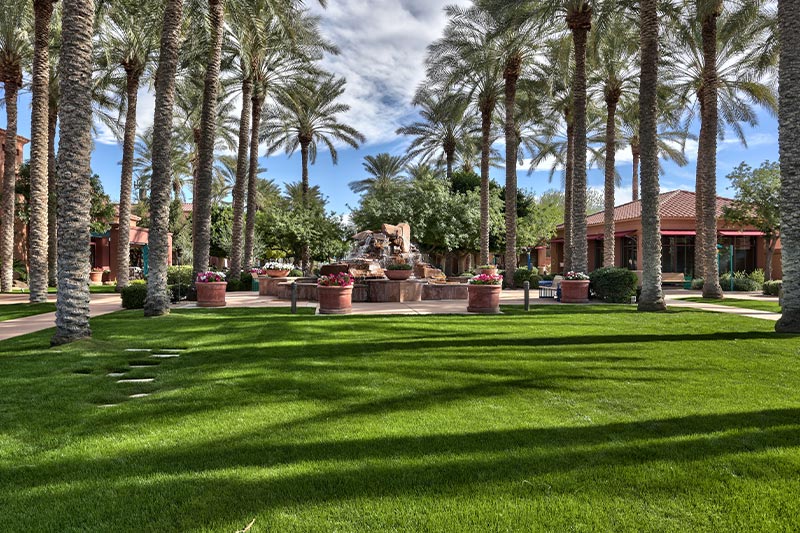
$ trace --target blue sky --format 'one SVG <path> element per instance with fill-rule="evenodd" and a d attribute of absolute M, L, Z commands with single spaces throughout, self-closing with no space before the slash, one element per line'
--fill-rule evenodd
<path fill-rule="evenodd" d="M 409 139 L 398 138 L 394 133 L 398 126 L 414 120 L 416 113 L 410 102 L 416 89 L 424 78 L 425 47 L 440 35 L 445 23 L 442 8 L 453 1 L 411 0 L 336 0 L 324 11 L 312 3 L 312 9 L 322 17 L 322 27 L 327 37 L 341 47 L 341 55 L 324 59 L 323 66 L 338 75 L 346 77 L 348 84 L 344 100 L 352 109 L 341 118 L 365 133 L 368 142 L 359 149 L 342 148 L 339 152 L 339 165 L 333 166 L 328 152 L 320 152 L 316 164 L 310 170 L 310 182 L 320 187 L 329 200 L 331 209 L 343 214 L 358 203 L 358 197 L 349 191 L 347 182 L 365 177 L 361 164 L 365 155 L 387 152 L 394 154 L 403 153 Z M 726 175 L 743 160 L 755 167 L 765 160 L 777 160 L 777 121 L 761 111 L 759 127 L 746 129 L 749 147 L 745 149 L 732 135 L 719 143 L 718 162 L 718 193 L 730 196 Z M 91 167 L 101 176 L 104 187 L 114 200 L 118 200 L 121 148 L 110 133 L 100 125 L 96 138 Z M 683 189 L 694 190 L 696 143 L 690 141 L 686 150 L 691 163 L 683 168 L 667 163 L 661 181 L 662 190 Z M 262 157 L 261 162 L 267 169 L 266 177 L 280 183 L 300 180 L 300 154 L 289 157 L 280 153 L 269 157 Z M 549 184 L 547 171 L 537 172 L 529 177 L 526 170 L 519 169 L 519 186 L 539 193 L 561 185 L 559 175 Z M 618 203 L 630 200 L 631 194 L 630 174 L 632 170 L 629 153 L 623 150 L 618 156 L 617 167 L 625 182 L 616 192 Z M 139 100 L 138 123 L 141 131 L 152 123 L 153 95 L 149 89 L 142 89 Z M 24 92 L 20 97 L 19 135 L 30 137 L 30 95 Z M 589 172 L 589 186 L 602 187 L 602 171 L 594 169 Z M 499 182 L 503 181 L 503 169 L 492 169 L 492 177 Z M 5 125 L 5 109 L 0 111 L 0 127 Z M 469 5 L 469 0 L 458 0 L 461 5 Z"/>

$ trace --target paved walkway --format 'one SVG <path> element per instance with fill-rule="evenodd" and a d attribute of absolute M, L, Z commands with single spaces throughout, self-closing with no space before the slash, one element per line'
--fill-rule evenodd
<path fill-rule="evenodd" d="M 671 307 L 676 307 L 698 309 L 706 311 L 737 315 L 746 317 L 772 321 L 775 322 L 780 319 L 781 314 L 717 304 L 686 301 L 685 298 L 702 297 L 701 291 L 684 291 L 665 291 L 665 297 L 667 305 Z M 777 298 L 764 296 L 756 293 L 737 293 L 729 297 L 734 299 L 747 300 L 777 302 Z"/>
<path fill-rule="evenodd" d="M 52 312 L 5 321 L 0 321 L 0 341 L 54 327 L 55 323 L 55 313 Z M 121 310 L 121 302 L 119 294 L 96 294 L 91 296 L 90 305 L 90 317 L 98 316 Z M 2 294 L 0 298 L 0 305 L 14 303 L 28 303 L 28 294 Z M 48 302 L 55 302 L 55 294 L 48 297 Z"/>

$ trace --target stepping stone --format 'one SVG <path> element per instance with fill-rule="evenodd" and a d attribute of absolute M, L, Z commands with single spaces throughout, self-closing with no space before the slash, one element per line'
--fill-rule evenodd
<path fill-rule="evenodd" d="M 153 382 L 156 378 L 128 378 L 126 379 L 121 379 L 116 382 L 118 383 L 149 383 Z"/>
<path fill-rule="evenodd" d="M 115 407 L 119 404 L 104 404 L 102 405 L 98 405 L 99 408 L 108 408 Z"/>
<path fill-rule="evenodd" d="M 108 377 L 120 377 L 125 375 L 125 372 L 112 372 L 107 374 Z"/>
<path fill-rule="evenodd" d="M 159 351 L 170 353 L 175 353 L 185 351 L 184 349 L 162 349 Z"/>
<path fill-rule="evenodd" d="M 164 359 L 172 358 L 176 358 L 180 357 L 180 355 L 176 353 L 167 353 L 163 354 L 154 354 L 150 357 Z"/>
<path fill-rule="evenodd" d="M 158 365 L 150 364 L 133 364 L 129 365 L 131 369 L 132 369 L 153 368 Z"/>
<path fill-rule="evenodd" d="M 135 399 L 147 397 L 151 394 L 145 393 L 141 393 L 137 394 L 129 395 L 129 398 L 134 399 Z"/>
<path fill-rule="evenodd" d="M 150 352 L 153 350 L 149 349 L 142 349 L 131 348 L 124 350 L 127 352 Z"/>

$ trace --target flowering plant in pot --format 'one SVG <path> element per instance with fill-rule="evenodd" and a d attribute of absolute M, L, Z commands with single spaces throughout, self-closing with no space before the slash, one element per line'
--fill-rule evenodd
<path fill-rule="evenodd" d="M 102 282 L 102 279 L 104 271 L 103 267 L 93 267 L 90 272 L 90 282 L 94 283 L 98 283 Z"/>
<path fill-rule="evenodd" d="M 589 295 L 590 277 L 586 274 L 582 272 L 569 271 L 565 275 L 561 283 L 561 299 L 562 303 L 588 303 L 589 299 Z"/>
<path fill-rule="evenodd" d="M 404 263 L 396 263 L 394 264 L 388 265 L 384 272 L 386 277 L 391 280 L 405 280 L 409 279 L 413 272 L 413 268 L 412 265 Z"/>
<path fill-rule="evenodd" d="M 497 274 L 497 270 L 498 270 L 496 265 L 480 265 L 477 270 L 480 274 L 495 275 Z"/>
<path fill-rule="evenodd" d="M 227 284 L 225 274 L 221 272 L 212 271 L 198 272 L 195 281 L 195 285 L 197 292 L 197 305 L 200 307 L 222 307 L 226 305 L 226 292 Z"/>
<path fill-rule="evenodd" d="M 482 273 L 470 279 L 468 290 L 468 312 L 487 314 L 496 314 L 500 313 L 500 295 L 502 288 L 502 276 L 495 274 L 490 274 Z"/>
<path fill-rule="evenodd" d="M 319 314 L 349 314 L 352 310 L 352 294 L 354 278 L 348 271 L 340 273 L 323 276 L 318 279 L 318 288 Z"/>
<path fill-rule="evenodd" d="M 272 277 L 286 277 L 292 269 L 292 265 L 276 262 L 266 263 L 263 268 L 265 275 Z"/>

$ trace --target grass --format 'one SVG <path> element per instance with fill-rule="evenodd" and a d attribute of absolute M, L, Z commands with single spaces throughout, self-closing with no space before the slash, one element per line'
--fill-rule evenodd
<path fill-rule="evenodd" d="M 689 298 L 681 298 L 682 300 L 700 303 L 707 303 L 716 305 L 720 305 L 773 313 L 781 313 L 781 308 L 777 299 L 773 301 L 727 298 L 721 300 L 711 299 L 707 299 L 699 297 L 691 297 Z"/>
<path fill-rule="evenodd" d="M 800 338 L 774 334 L 771 322 L 683 309 L 660 314 L 638 314 L 627 306 L 540 306 L 527 313 L 509 307 L 503 316 L 381 317 L 318 317 L 268 309 L 181 310 L 159 319 L 142 319 L 140 310 L 93 318 L 94 339 L 55 349 L 48 349 L 49 331 L 0 342 L 0 531 L 237 531 L 256 519 L 251 532 L 338 531 L 788 531 L 800 528 Z M 179 358 L 132 370 L 129 363 L 156 360 L 125 348 L 186 348 Z M 130 377 L 155 377 L 154 383 L 122 385 L 105 374 L 125 370 Z M 149 392 L 149 397 L 132 401 L 127 395 Z"/>
<path fill-rule="evenodd" d="M 0 304 L 0 322 L 10 320 L 46 313 L 53 312 L 55 311 L 55 303 L 39 303 L 35 304 L 25 303 L 15 303 L 13 304 Z"/>

